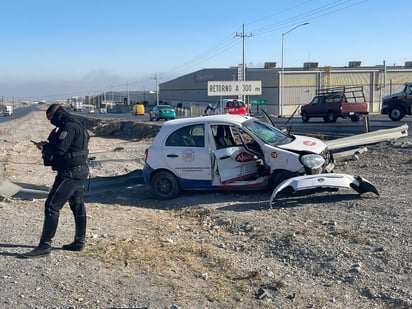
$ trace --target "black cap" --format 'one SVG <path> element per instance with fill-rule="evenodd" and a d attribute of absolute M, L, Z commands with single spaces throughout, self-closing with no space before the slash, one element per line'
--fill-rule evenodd
<path fill-rule="evenodd" d="M 52 119 L 55 114 L 57 110 L 62 109 L 64 108 L 59 104 L 53 104 L 51 105 L 50 105 L 46 112 L 47 119 L 50 120 Z"/>

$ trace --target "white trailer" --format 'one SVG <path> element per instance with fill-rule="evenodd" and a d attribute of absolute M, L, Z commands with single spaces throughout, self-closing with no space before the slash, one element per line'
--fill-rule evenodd
<path fill-rule="evenodd" d="M 70 104 L 73 110 L 74 111 L 78 112 L 82 111 L 83 107 L 83 101 L 82 97 L 71 97 L 70 102 L 71 100 Z"/>
<path fill-rule="evenodd" d="M 12 116 L 13 114 L 13 106 L 9 105 L 8 105 L 4 107 L 4 116 Z"/>

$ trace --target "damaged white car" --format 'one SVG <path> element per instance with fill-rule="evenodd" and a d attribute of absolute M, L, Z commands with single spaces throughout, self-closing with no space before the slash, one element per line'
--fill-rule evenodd
<path fill-rule="evenodd" d="M 352 188 L 359 193 L 371 192 L 378 194 L 376 187 L 366 179 L 356 176 L 333 174 L 334 162 L 333 156 L 324 142 L 316 138 L 285 133 L 268 123 L 253 117 L 227 114 L 171 120 L 165 123 L 145 153 L 144 180 L 146 184 L 150 185 L 156 197 L 160 199 L 170 199 L 178 196 L 181 190 L 197 189 L 214 190 L 232 190 L 275 189 L 272 195 L 271 202 L 278 194 L 291 193 L 306 190 L 324 190 L 344 188 Z"/>

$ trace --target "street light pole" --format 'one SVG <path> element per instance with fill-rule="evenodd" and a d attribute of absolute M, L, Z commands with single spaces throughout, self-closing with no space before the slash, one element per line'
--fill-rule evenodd
<path fill-rule="evenodd" d="M 158 77 L 157 73 L 155 73 L 155 77 L 154 78 L 156 82 L 156 105 L 159 105 L 159 90 Z"/>
<path fill-rule="evenodd" d="M 293 31 L 299 27 L 304 26 L 309 24 L 309 22 L 304 22 L 306 23 L 299 24 L 284 33 L 282 33 L 281 54 L 281 74 L 279 80 L 279 115 L 282 116 L 283 114 L 283 87 L 284 81 L 283 83 L 284 75 L 284 36 L 289 33 Z"/>
<path fill-rule="evenodd" d="M 130 105 L 130 100 L 129 87 L 128 80 L 127 82 L 127 105 Z"/>

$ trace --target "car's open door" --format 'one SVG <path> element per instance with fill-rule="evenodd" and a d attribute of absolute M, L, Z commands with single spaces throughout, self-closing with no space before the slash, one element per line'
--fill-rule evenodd
<path fill-rule="evenodd" d="M 257 175 L 258 169 L 256 162 L 254 158 L 250 153 L 246 152 L 242 146 L 234 146 L 216 150 L 215 154 L 217 166 L 219 173 L 220 178 L 222 183 L 228 183 L 253 178 Z"/>
<path fill-rule="evenodd" d="M 260 110 L 263 114 L 264 118 L 264 122 L 284 132 L 285 133 L 289 134 L 291 130 L 291 127 L 287 128 L 286 126 L 288 123 L 294 116 L 297 111 L 300 107 L 297 107 L 293 113 L 284 124 L 280 127 L 275 124 L 272 120 L 270 116 L 266 113 L 266 111 L 262 109 Z"/>
<path fill-rule="evenodd" d="M 269 115 L 267 114 L 265 110 L 261 109 L 260 111 L 262 112 L 264 117 L 264 121 L 268 124 L 274 127 L 276 127 L 276 126 Z"/>

